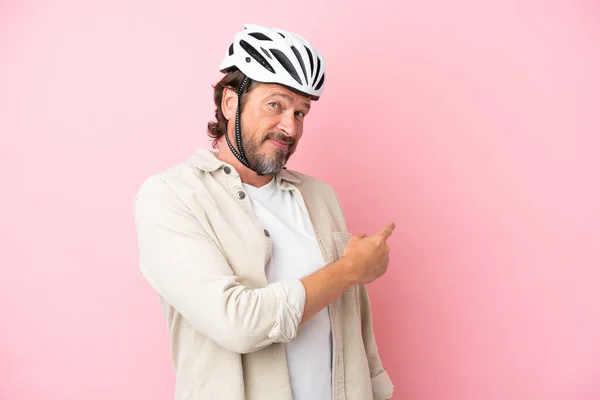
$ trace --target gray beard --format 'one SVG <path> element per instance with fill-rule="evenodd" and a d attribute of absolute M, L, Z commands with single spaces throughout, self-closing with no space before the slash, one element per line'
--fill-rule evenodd
<path fill-rule="evenodd" d="M 246 158 L 252 168 L 258 173 L 262 175 L 272 175 L 281 171 L 289 159 L 289 155 L 284 151 L 278 148 L 273 156 L 267 156 L 261 152 L 260 145 L 265 142 L 259 143 L 254 142 L 244 142 L 244 149 L 246 156 Z"/>

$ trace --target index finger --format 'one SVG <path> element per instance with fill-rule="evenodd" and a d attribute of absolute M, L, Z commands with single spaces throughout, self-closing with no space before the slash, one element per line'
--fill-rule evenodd
<path fill-rule="evenodd" d="M 395 224 L 393 223 L 388 223 L 379 233 L 378 231 L 378 235 L 383 237 L 385 239 L 389 238 L 392 234 L 395 228 Z"/>

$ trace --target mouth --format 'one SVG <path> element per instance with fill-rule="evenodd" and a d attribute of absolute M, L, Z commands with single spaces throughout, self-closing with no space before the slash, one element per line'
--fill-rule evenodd
<path fill-rule="evenodd" d="M 269 139 L 269 143 L 270 142 L 276 147 L 279 149 L 286 151 L 288 151 L 290 147 L 290 144 L 286 143 L 286 142 L 274 139 Z"/>

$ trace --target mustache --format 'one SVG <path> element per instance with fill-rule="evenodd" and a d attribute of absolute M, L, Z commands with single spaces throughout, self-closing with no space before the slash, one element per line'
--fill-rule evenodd
<path fill-rule="evenodd" d="M 267 140 L 273 139 L 274 140 L 280 141 L 286 144 L 291 148 L 292 148 L 295 143 L 295 139 L 281 133 L 271 132 L 272 133 L 268 133 L 266 137 L 264 138 L 263 142 Z"/>

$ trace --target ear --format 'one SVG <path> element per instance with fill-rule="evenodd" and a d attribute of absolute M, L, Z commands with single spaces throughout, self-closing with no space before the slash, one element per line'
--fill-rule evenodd
<path fill-rule="evenodd" d="M 227 85 L 224 89 L 221 104 L 221 108 L 224 116 L 228 121 L 235 116 L 237 105 L 237 99 L 238 101 L 237 92 L 232 88 Z"/>

